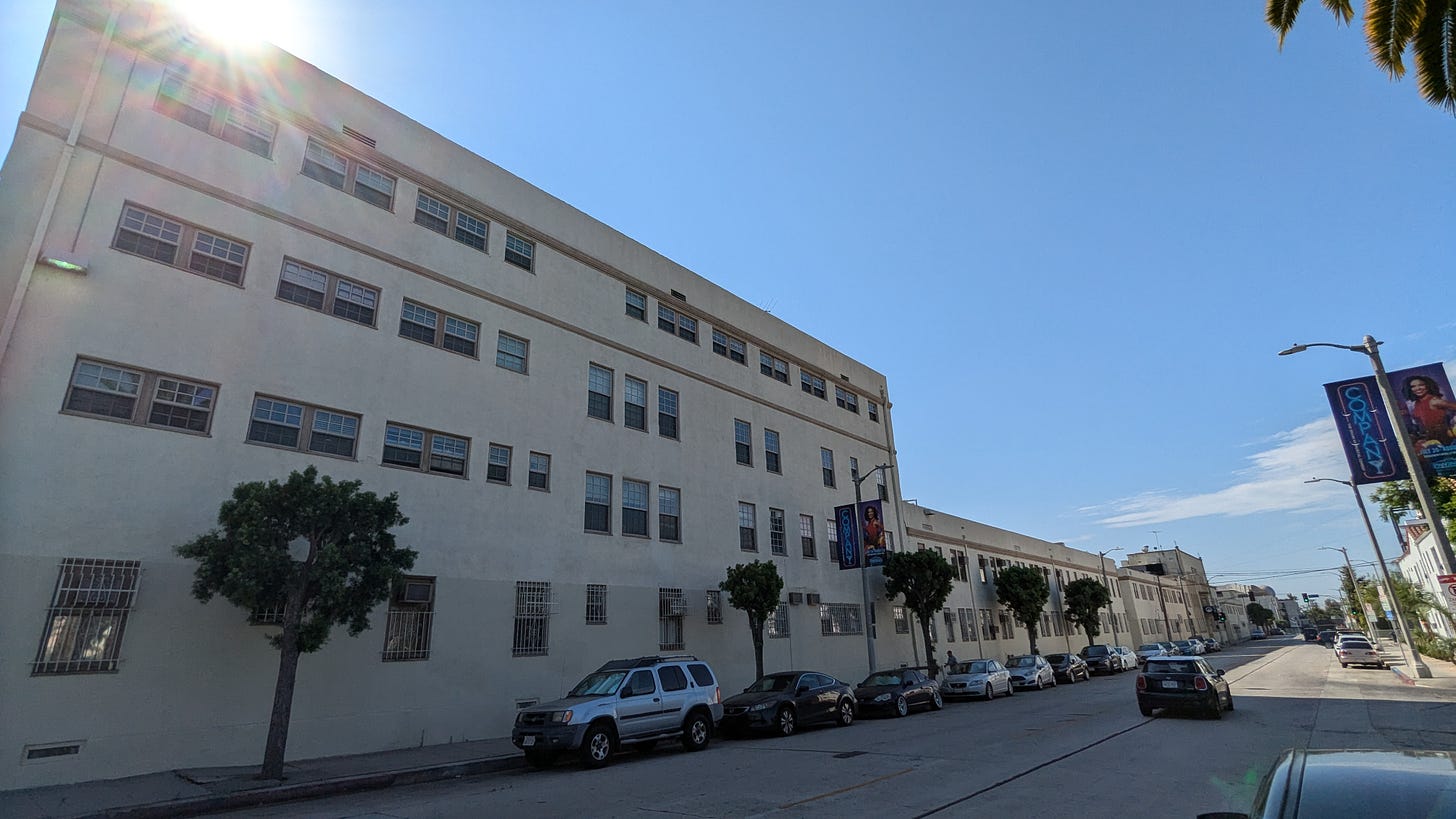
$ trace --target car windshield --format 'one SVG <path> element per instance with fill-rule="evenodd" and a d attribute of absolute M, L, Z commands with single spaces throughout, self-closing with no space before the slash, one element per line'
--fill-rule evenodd
<path fill-rule="evenodd" d="M 1195 663 L 1188 661 L 1166 661 L 1164 662 L 1150 662 L 1148 669 L 1149 672 L 1178 674 L 1197 673 L 1198 670 Z"/>
<path fill-rule="evenodd" d="M 1070 654 L 1057 654 L 1046 655 L 1046 659 L 1049 663 L 1056 664 L 1060 664 L 1069 661 Z"/>
<path fill-rule="evenodd" d="M 748 693 L 762 693 L 779 692 L 787 690 L 791 687 L 795 679 L 796 675 L 775 674 L 762 677 L 745 690 Z"/>
<path fill-rule="evenodd" d="M 1036 666 L 1035 657 L 1030 655 L 1023 655 L 1011 659 L 1008 663 L 1008 667 L 1019 668 L 1028 668 Z"/>
<path fill-rule="evenodd" d="M 1107 646 L 1095 645 L 1084 648 L 1084 654 L 1087 656 L 1105 656 L 1108 652 Z"/>
<path fill-rule="evenodd" d="M 1370 643 L 1363 639 L 1348 638 L 1341 641 L 1342 647 L 1361 648 L 1369 649 L 1371 647 Z"/>
<path fill-rule="evenodd" d="M 1138 647 L 1138 651 L 1156 651 L 1163 650 L 1161 646 L 1154 644 L 1145 644 Z"/>
<path fill-rule="evenodd" d="M 627 676 L 627 670 L 615 670 L 613 671 L 600 671 L 590 674 L 580 682 L 569 692 L 568 696 L 589 696 L 610 695 L 616 693 Z"/>
<path fill-rule="evenodd" d="M 900 674 L 892 672 L 881 672 L 872 674 L 860 684 L 865 687 L 891 685 L 898 685 L 901 681 Z"/>

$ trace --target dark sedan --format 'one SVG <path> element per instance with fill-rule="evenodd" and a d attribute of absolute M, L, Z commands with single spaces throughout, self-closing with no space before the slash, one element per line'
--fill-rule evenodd
<path fill-rule="evenodd" d="M 1214 719 L 1221 718 L 1224 710 L 1233 711 L 1233 700 L 1230 687 L 1221 670 L 1215 670 L 1204 660 L 1197 657 L 1150 657 L 1136 681 L 1136 696 L 1140 713 L 1146 717 L 1152 716 L 1154 708 L 1186 709 L 1195 711 Z"/>
<path fill-rule="evenodd" d="M 1090 679 L 1091 672 L 1087 663 L 1079 655 L 1068 653 L 1047 654 L 1045 658 L 1052 669 L 1056 679 L 1070 683 Z"/>
<path fill-rule="evenodd" d="M 917 669 L 900 668 L 874 672 L 857 686 L 854 693 L 861 712 L 887 712 L 895 716 L 905 716 L 912 708 L 923 707 L 939 710 L 944 706 L 938 683 Z"/>
<path fill-rule="evenodd" d="M 750 731 L 771 731 L 784 737 L 793 734 L 799 726 L 822 722 L 833 722 L 843 726 L 851 725 L 857 713 L 855 692 L 850 685 L 826 674 L 810 671 L 787 671 L 767 675 L 756 681 L 741 693 L 724 700 L 720 729 L 727 734 L 738 734 Z"/>

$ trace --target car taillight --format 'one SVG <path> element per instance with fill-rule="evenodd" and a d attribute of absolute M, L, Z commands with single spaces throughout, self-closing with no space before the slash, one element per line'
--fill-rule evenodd
<path fill-rule="evenodd" d="M 1207 691 L 1209 686 L 1207 679 L 1202 676 L 1197 676 L 1194 681 L 1194 686 L 1197 691 Z"/>
<path fill-rule="evenodd" d="M 1146 677 L 1142 674 L 1138 674 L 1136 681 L 1136 686 L 1137 690 L 1147 690 L 1147 684 Z"/>
<path fill-rule="evenodd" d="M 721 703 L 721 687 L 715 687 L 715 691 L 714 700 L 715 703 Z"/>

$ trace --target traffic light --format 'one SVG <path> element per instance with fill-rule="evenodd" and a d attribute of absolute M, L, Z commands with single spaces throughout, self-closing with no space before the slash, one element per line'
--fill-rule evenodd
<path fill-rule="evenodd" d="M 1310 597 L 1308 593 L 1303 593 L 1305 594 L 1302 594 L 1303 599 L 1306 603 L 1309 601 Z"/>
<path fill-rule="evenodd" d="M 1226 613 L 1219 612 L 1217 616 L 1217 622 L 1223 623 L 1227 621 L 1227 617 Z"/>

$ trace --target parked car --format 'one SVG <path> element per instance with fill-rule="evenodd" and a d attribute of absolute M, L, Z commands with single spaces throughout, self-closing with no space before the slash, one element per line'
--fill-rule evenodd
<path fill-rule="evenodd" d="M 1266 635 L 1264 631 L 1260 628 L 1256 627 L 1250 630 L 1250 639 L 1253 640 L 1265 639 Z"/>
<path fill-rule="evenodd" d="M 1019 688 L 1033 688 L 1040 690 L 1048 686 L 1055 687 L 1057 683 L 1055 675 L 1046 659 L 1039 655 L 1029 654 L 1009 656 L 1006 664 L 1012 685 Z"/>
<path fill-rule="evenodd" d="M 1223 812 L 1200 815 L 1200 819 L 1231 819 L 1235 817 L 1281 819 L 1321 819 L 1334 816 L 1343 819 L 1421 819 L 1448 815 L 1456 793 L 1456 777 L 1452 777 L 1456 751 L 1312 749 L 1286 749 L 1262 780 L 1248 815 Z"/>
<path fill-rule="evenodd" d="M 1111 674 L 1126 670 L 1122 655 L 1113 651 L 1113 647 L 1105 644 L 1094 644 L 1082 648 L 1078 653 L 1087 664 L 1090 671 Z"/>
<path fill-rule="evenodd" d="M 999 662 L 993 659 L 975 659 L 949 664 L 945 667 L 945 675 L 941 685 L 941 693 L 943 697 L 967 697 L 978 696 L 989 700 L 1000 694 L 1009 696 L 1014 694 L 1009 671 Z"/>
<path fill-rule="evenodd" d="M 691 655 L 648 656 L 609 661 L 580 681 L 565 697 L 519 710 L 512 732 L 512 743 L 524 751 L 527 761 L 534 767 L 549 767 L 561 752 L 579 751 L 584 764 L 591 768 L 605 766 L 622 746 L 649 746 L 663 739 L 679 739 L 687 751 L 706 749 L 712 732 L 722 719 L 721 695 L 717 680 L 708 664 Z"/>
<path fill-rule="evenodd" d="M 854 690 L 850 685 L 826 674 L 810 671 L 786 671 L 763 676 L 739 694 L 723 701 L 723 716 L 720 726 L 724 733 L 770 730 L 782 736 L 792 735 L 799 726 L 823 722 L 833 722 L 844 727 L 853 724 L 857 711 Z"/>
<path fill-rule="evenodd" d="M 1305 627 L 1301 629 L 1301 631 L 1304 638 L 1307 642 L 1317 641 L 1319 632 L 1315 627 Z"/>
<path fill-rule="evenodd" d="M 1347 667 L 1351 665 L 1373 665 L 1379 668 L 1386 667 L 1379 651 L 1366 640 L 1354 637 L 1347 637 L 1339 642 L 1335 648 L 1335 654 L 1342 667 Z"/>
<path fill-rule="evenodd" d="M 1182 653 L 1176 644 L 1172 642 L 1164 641 L 1159 643 L 1165 650 L 1167 656 L 1176 656 Z"/>
<path fill-rule="evenodd" d="M 1213 637 L 1197 637 L 1204 645 L 1206 653 L 1213 653 L 1221 651 L 1223 647 L 1220 641 Z"/>
<path fill-rule="evenodd" d="M 897 668 L 872 673 L 855 688 L 854 694 L 861 713 L 888 712 L 895 716 L 905 716 L 912 708 L 927 707 L 938 711 L 944 706 L 939 684 L 917 668 Z"/>
<path fill-rule="evenodd" d="M 1334 630 L 1328 629 L 1318 632 L 1317 638 L 1319 643 L 1326 647 L 1332 647 L 1337 634 Z"/>
<path fill-rule="evenodd" d="M 1121 658 L 1122 667 L 1126 670 L 1136 670 L 1139 665 L 1136 654 L 1130 647 L 1119 645 L 1112 646 L 1114 652 Z"/>
<path fill-rule="evenodd" d="M 1168 652 L 1161 643 L 1147 643 L 1139 646 L 1136 650 L 1135 655 L 1139 665 L 1144 664 L 1149 657 L 1168 656 Z"/>
<path fill-rule="evenodd" d="M 1167 708 L 1195 710 L 1215 719 L 1221 718 L 1224 710 L 1233 710 L 1233 699 L 1223 671 L 1214 669 L 1201 657 L 1151 657 L 1137 678 L 1136 691 L 1138 706 L 1142 716 L 1152 716 L 1155 708 Z"/>
<path fill-rule="evenodd" d="M 1068 653 L 1058 653 L 1045 656 L 1047 663 L 1051 666 L 1056 679 L 1070 683 L 1090 679 L 1091 672 L 1086 662 L 1079 655 Z"/>
<path fill-rule="evenodd" d="M 1177 656 L 1185 656 L 1192 657 L 1203 653 L 1201 645 L 1195 644 L 1192 640 L 1182 640 L 1174 641 Z"/>

